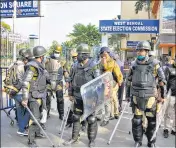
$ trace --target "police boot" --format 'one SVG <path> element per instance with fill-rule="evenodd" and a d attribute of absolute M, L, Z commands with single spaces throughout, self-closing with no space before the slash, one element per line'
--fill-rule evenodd
<path fill-rule="evenodd" d="M 103 121 L 100 126 L 105 126 L 110 123 L 108 122 L 110 121 Z"/>
<path fill-rule="evenodd" d="M 89 146 L 90 148 L 95 147 L 95 143 L 92 139 L 92 141 L 90 140 L 89 142 Z"/>
<path fill-rule="evenodd" d="M 135 147 L 141 147 L 142 146 L 142 142 L 135 142 Z"/>
<path fill-rule="evenodd" d="M 172 135 L 176 135 L 176 133 L 173 129 L 171 132 Z"/>
<path fill-rule="evenodd" d="M 59 119 L 62 120 L 63 120 L 64 115 L 63 117 L 63 115 L 59 115 Z"/>
<path fill-rule="evenodd" d="M 67 123 L 65 128 L 67 129 L 72 127 L 72 123 Z"/>
<path fill-rule="evenodd" d="M 38 147 L 35 141 L 32 142 L 28 141 L 28 145 L 30 148 L 34 148 L 35 146 L 35 148 Z"/>
<path fill-rule="evenodd" d="M 164 129 L 163 134 L 164 138 L 168 138 L 169 134 L 169 131 L 166 129 Z"/>
<path fill-rule="evenodd" d="M 41 133 L 36 133 L 35 136 L 37 138 L 47 138 Z"/>
<path fill-rule="evenodd" d="M 147 146 L 150 147 L 154 147 L 152 148 L 156 147 L 155 144 L 156 143 L 148 143 Z"/>
<path fill-rule="evenodd" d="M 78 115 L 74 114 L 73 117 L 73 124 L 72 135 L 72 139 L 70 139 L 70 140 L 63 143 L 63 145 L 67 146 L 68 145 L 79 142 L 80 134 L 79 134 L 81 127 L 80 119 L 80 115 Z"/>
<path fill-rule="evenodd" d="M 63 145 L 66 146 L 73 144 L 79 143 L 80 135 L 79 135 L 77 139 L 71 139 L 67 141 L 64 142 Z"/>

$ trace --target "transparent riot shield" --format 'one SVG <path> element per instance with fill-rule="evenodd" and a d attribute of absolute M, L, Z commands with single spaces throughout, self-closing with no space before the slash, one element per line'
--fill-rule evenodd
<path fill-rule="evenodd" d="M 106 101 L 110 101 L 113 87 L 113 77 L 111 73 L 109 72 L 107 72 L 102 75 L 85 84 L 81 87 L 81 94 L 82 96 L 84 109 L 83 110 L 83 114 L 81 118 L 81 120 L 84 120 L 90 115 L 94 112 L 102 107 Z"/>

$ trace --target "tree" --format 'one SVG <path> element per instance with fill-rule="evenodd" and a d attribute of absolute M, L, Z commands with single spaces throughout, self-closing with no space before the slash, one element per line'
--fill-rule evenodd
<path fill-rule="evenodd" d="M 2 21 L 1 24 L 1 26 L 6 30 L 4 31 L 9 31 L 10 33 L 11 29 L 10 25 L 9 25 Z"/>
<path fill-rule="evenodd" d="M 137 15 L 139 11 L 143 11 L 143 8 L 147 13 L 148 11 L 148 19 L 151 19 L 151 6 L 152 0 L 138 0 L 135 4 L 135 12 Z M 150 34 L 151 39 L 152 38 L 152 34 Z"/>
<path fill-rule="evenodd" d="M 75 48 L 77 46 L 71 41 L 66 41 L 62 43 L 62 46 L 66 47 L 64 48 L 70 48 L 68 49 L 72 48 Z"/>
<path fill-rule="evenodd" d="M 19 43 L 21 44 L 17 44 L 17 49 L 20 49 L 25 48 L 29 49 L 30 47 L 29 43 Z"/>
<path fill-rule="evenodd" d="M 73 44 L 75 45 L 79 45 L 81 43 L 85 43 L 89 45 L 90 46 L 99 45 L 101 40 L 101 36 L 99 32 L 97 27 L 95 25 L 89 24 L 86 26 L 82 24 L 78 23 L 79 24 L 76 24 L 72 27 L 74 28 L 73 32 L 68 35 L 68 37 L 70 37 Z"/>
<path fill-rule="evenodd" d="M 108 39 L 109 46 L 113 47 L 115 51 L 117 51 L 118 54 L 122 53 L 120 51 L 120 47 L 121 35 L 119 34 L 111 34 L 111 35 Z"/>

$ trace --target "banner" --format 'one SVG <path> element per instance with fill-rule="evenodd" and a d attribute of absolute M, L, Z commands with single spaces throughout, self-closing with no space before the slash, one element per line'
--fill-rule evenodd
<path fill-rule="evenodd" d="M 99 23 L 99 32 L 102 33 L 111 33 L 122 34 L 141 33 L 145 33 L 149 34 L 154 33 L 159 33 L 159 20 L 100 20 Z"/>
<path fill-rule="evenodd" d="M 17 13 L 16 11 L 17 18 L 20 17 L 36 17 L 40 16 L 40 1 L 32 0 L 17 0 Z M 0 3 L 0 17 L 3 18 L 11 18 L 13 17 L 14 7 L 14 2 L 13 0 L 7 1 L 9 0 L 2 0 Z"/>
<path fill-rule="evenodd" d="M 162 3 L 160 13 L 161 11 L 160 15 L 161 13 L 161 23 L 160 27 L 161 26 L 160 30 L 162 30 L 159 32 L 164 33 L 175 33 L 175 27 L 176 23 L 175 25 L 176 15 L 176 5 L 174 0 L 172 1 L 167 1 L 166 0 L 162 1 Z"/>
<path fill-rule="evenodd" d="M 127 47 L 130 48 L 136 48 L 137 45 L 139 41 L 127 41 Z"/>

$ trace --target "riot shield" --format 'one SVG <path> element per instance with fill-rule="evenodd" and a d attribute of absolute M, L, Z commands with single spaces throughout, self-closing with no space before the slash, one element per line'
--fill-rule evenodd
<path fill-rule="evenodd" d="M 112 73 L 108 72 L 107 72 L 102 75 L 85 84 L 82 86 L 81 87 L 81 94 L 83 101 L 83 114 L 81 118 L 81 120 L 84 120 L 90 115 L 94 112 L 95 112 L 96 108 L 98 111 L 106 101 L 110 101 L 113 87 L 113 80 Z"/>

